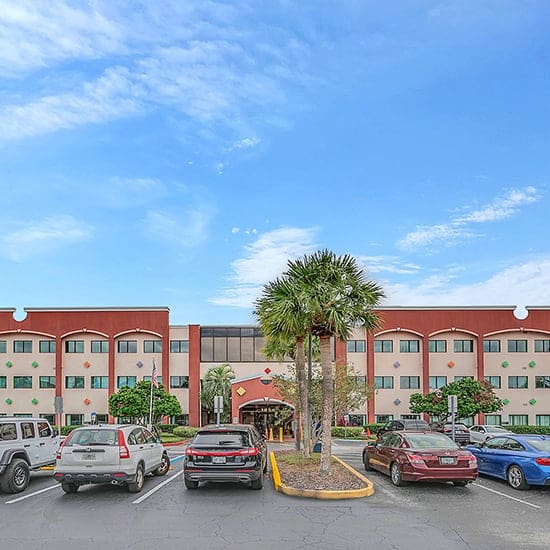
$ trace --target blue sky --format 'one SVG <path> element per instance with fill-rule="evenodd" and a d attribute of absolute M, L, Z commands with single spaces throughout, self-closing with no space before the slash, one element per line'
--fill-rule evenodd
<path fill-rule="evenodd" d="M 550 202 L 550 3 L 544 0 L 336 1 L 92 1 L 87 2 L 0 0 L 0 237 L 0 307 L 170 306 L 172 324 L 253 324 L 251 305 L 265 283 L 284 271 L 287 260 L 323 248 L 356 256 L 370 277 L 382 284 L 387 295 L 384 305 L 550 305 L 550 247 L 548 217 Z"/>

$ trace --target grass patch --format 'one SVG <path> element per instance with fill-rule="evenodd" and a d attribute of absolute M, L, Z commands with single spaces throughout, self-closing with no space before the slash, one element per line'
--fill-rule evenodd
<path fill-rule="evenodd" d="M 164 443 L 174 443 L 178 442 L 183 441 L 183 438 L 168 432 L 161 432 L 160 436 L 161 438 L 161 442 Z"/>

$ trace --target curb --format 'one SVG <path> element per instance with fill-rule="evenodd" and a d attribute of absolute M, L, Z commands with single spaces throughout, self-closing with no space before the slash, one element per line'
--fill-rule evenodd
<path fill-rule="evenodd" d="M 337 457 L 333 457 L 354 475 L 366 484 L 366 487 L 359 489 L 334 491 L 330 490 L 303 490 L 288 486 L 281 482 L 280 474 L 275 457 L 274 453 L 272 450 L 269 454 L 272 471 L 274 489 L 287 495 L 307 498 L 328 499 L 343 499 L 360 498 L 374 495 L 374 487 L 372 482 L 343 461 Z"/>

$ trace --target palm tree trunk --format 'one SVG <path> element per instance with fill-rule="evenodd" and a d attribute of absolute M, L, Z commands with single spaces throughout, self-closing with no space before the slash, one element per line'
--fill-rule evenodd
<path fill-rule="evenodd" d="M 308 409 L 308 392 L 306 376 L 304 342 L 304 338 L 296 338 L 296 372 L 298 384 L 298 399 L 301 411 L 300 418 L 300 427 L 299 432 L 302 436 L 302 452 L 305 458 L 309 458 L 310 454 L 310 427 Z"/>
<path fill-rule="evenodd" d="M 333 396 L 334 392 L 333 385 L 333 377 L 331 357 L 330 336 L 320 336 L 320 347 L 322 374 L 322 396 L 323 404 L 321 447 L 320 475 L 330 475 L 331 448 L 331 431 L 333 412 Z"/>

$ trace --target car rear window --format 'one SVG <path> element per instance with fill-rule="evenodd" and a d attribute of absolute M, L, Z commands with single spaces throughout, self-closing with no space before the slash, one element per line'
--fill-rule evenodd
<path fill-rule="evenodd" d="M 16 427 L 15 423 L 2 423 L 0 426 L 0 440 L 13 440 L 17 439 Z"/>
<path fill-rule="evenodd" d="M 78 445 L 95 445 L 114 446 L 118 444 L 117 430 L 113 429 L 104 430 L 92 429 L 83 429 L 79 430 L 75 430 L 69 435 L 65 446 Z"/>
<path fill-rule="evenodd" d="M 215 432 L 203 432 L 197 433 L 193 442 L 194 445 L 203 446 L 218 446 L 241 447 L 249 447 L 249 438 L 247 433 L 242 431 L 235 431 L 219 432 Z"/>
<path fill-rule="evenodd" d="M 406 438 L 411 448 L 416 449 L 459 449 L 458 445 L 446 436 L 437 434 L 411 434 Z"/>
<path fill-rule="evenodd" d="M 550 452 L 550 439 L 526 439 L 534 448 L 540 451 L 546 452 Z"/>

